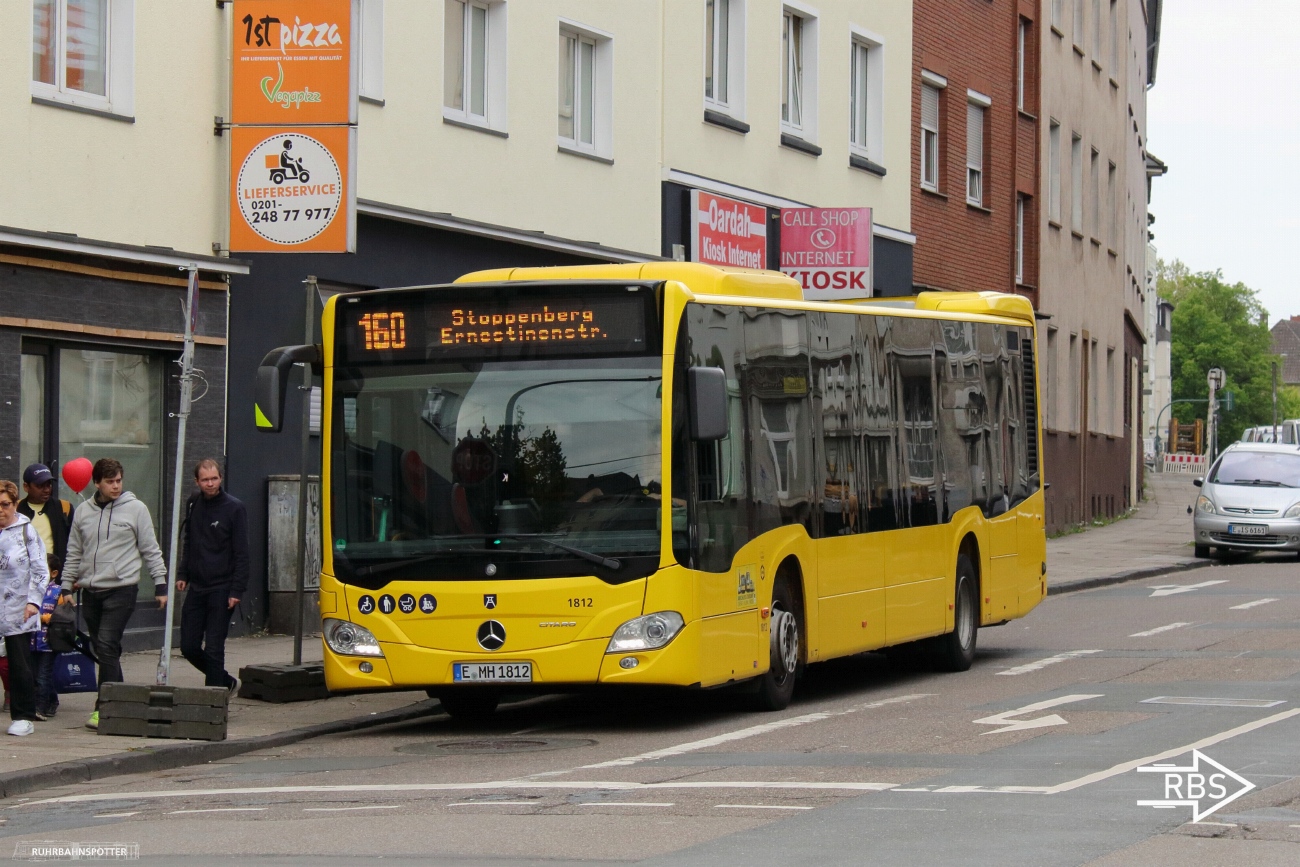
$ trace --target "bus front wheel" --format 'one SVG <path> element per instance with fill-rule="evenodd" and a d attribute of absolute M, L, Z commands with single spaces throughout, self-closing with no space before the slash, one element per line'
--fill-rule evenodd
<path fill-rule="evenodd" d="M 960 553 L 957 562 L 954 602 L 954 628 L 952 632 L 937 639 L 936 647 L 939 665 L 943 670 L 955 672 L 966 671 L 971 667 L 975 654 L 979 615 L 977 580 L 974 566 L 966 553 Z"/>
<path fill-rule="evenodd" d="M 770 620 L 770 663 L 768 672 L 759 678 L 754 704 L 759 710 L 774 711 L 785 709 L 791 701 L 799 666 L 801 625 L 795 597 L 788 579 L 779 581 L 774 589 Z"/>

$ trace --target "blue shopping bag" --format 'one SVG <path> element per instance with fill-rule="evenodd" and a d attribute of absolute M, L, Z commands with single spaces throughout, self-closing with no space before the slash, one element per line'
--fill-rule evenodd
<path fill-rule="evenodd" d="M 84 653 L 79 652 L 56 653 L 53 676 L 56 693 L 98 692 L 95 662 Z"/>

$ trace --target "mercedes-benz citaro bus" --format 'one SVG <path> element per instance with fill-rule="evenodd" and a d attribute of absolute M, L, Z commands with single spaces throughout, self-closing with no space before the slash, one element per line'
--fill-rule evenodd
<path fill-rule="evenodd" d="M 456 716 L 490 714 L 503 693 L 565 691 L 595 685 L 745 686 L 758 709 L 783 709 L 806 664 L 906 643 L 945 670 L 965 670 L 973 663 L 978 629 L 1024 616 L 1047 594 L 1033 309 L 1026 299 L 1004 293 L 922 293 L 914 298 L 850 303 L 805 301 L 798 283 L 777 273 L 660 261 L 650 264 L 510 269 L 473 273 L 449 285 L 338 294 L 325 305 L 321 346 L 285 347 L 268 354 L 258 374 L 257 422 L 265 430 L 279 429 L 287 371 L 298 361 L 323 371 L 323 560 L 320 590 L 326 681 L 331 692 L 425 689 Z"/>

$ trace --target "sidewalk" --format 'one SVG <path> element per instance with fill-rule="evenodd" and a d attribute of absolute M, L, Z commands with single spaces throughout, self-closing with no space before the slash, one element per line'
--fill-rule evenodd
<path fill-rule="evenodd" d="M 36 725 L 36 734 L 25 738 L 7 738 L 0 750 L 0 797 L 12 797 L 45 788 L 118 774 L 139 773 L 208 762 L 335 732 L 348 731 L 439 713 L 439 706 L 421 691 L 332 697 L 326 700 L 276 704 L 230 697 L 227 741 L 211 742 L 99 736 L 83 727 L 96 698 L 93 693 L 63 695 L 58 716 Z M 1047 541 L 1049 595 L 1209 565 L 1214 561 L 1193 558 L 1189 506 L 1197 493 L 1189 475 L 1148 475 L 1148 498 L 1130 518 Z M 227 669 L 233 672 L 248 664 L 286 662 L 292 659 L 292 638 L 278 636 L 231 639 L 227 647 Z M 124 655 L 123 666 L 127 683 L 154 683 L 158 657 L 157 650 Z M 172 662 L 170 683 L 181 686 L 202 686 L 202 677 L 177 653 Z M 304 662 L 321 659 L 320 637 L 307 637 L 303 645 Z"/>
<path fill-rule="evenodd" d="M 1192 519 L 1186 508 L 1194 503 L 1198 489 L 1193 484 L 1193 476 L 1181 474 L 1147 473 L 1147 498 L 1131 516 L 1108 525 L 1051 539 L 1047 541 L 1049 595 L 1210 565 L 1215 561 L 1193 558 Z"/>

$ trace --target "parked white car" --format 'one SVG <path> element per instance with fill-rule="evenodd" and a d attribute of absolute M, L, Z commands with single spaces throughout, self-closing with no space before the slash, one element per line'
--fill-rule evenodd
<path fill-rule="evenodd" d="M 1193 514 L 1194 552 L 1196 557 L 1208 557 L 1213 547 L 1220 555 L 1231 551 L 1288 550 L 1300 552 L 1300 450 L 1294 445 L 1263 443 L 1236 443 L 1226 449 L 1212 466 L 1206 478 L 1194 482 L 1201 490 Z"/>

